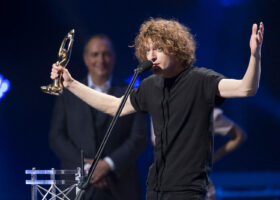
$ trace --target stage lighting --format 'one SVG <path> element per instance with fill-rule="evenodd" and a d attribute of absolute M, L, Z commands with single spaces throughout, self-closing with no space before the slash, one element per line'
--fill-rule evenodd
<path fill-rule="evenodd" d="M 220 0 L 221 5 L 227 7 L 232 6 L 236 6 L 244 4 L 249 3 L 252 1 L 250 0 Z"/>
<path fill-rule="evenodd" d="M 1 100 L 10 89 L 10 84 L 9 80 L 5 79 L 4 79 L 3 75 L 0 74 L 0 98 Z"/>
<path fill-rule="evenodd" d="M 140 83 L 141 82 L 139 78 L 137 78 L 133 86 L 135 88 L 139 87 Z M 132 74 L 129 78 L 125 79 L 125 82 L 129 84 L 131 81 L 133 76 Z"/>

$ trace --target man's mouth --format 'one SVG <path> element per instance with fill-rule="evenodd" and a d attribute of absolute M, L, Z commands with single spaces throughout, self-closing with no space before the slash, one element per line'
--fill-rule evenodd
<path fill-rule="evenodd" d="M 159 68 L 159 63 L 154 63 L 152 67 L 152 69 L 155 68 Z"/>
<path fill-rule="evenodd" d="M 158 72 L 160 69 L 158 62 L 157 64 L 153 64 L 152 69 L 151 69 L 153 73 Z"/>
<path fill-rule="evenodd" d="M 103 65 L 96 65 L 95 68 L 101 70 L 107 70 L 107 67 Z"/>

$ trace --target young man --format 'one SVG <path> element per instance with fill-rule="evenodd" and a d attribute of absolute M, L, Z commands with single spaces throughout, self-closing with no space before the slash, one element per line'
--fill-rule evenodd
<path fill-rule="evenodd" d="M 253 24 L 250 42 L 251 54 L 247 70 L 242 80 L 229 79 L 211 70 L 192 66 L 195 59 L 195 42 L 187 27 L 174 20 L 150 19 L 141 25 L 140 31 L 135 40 L 136 55 L 139 61 L 150 60 L 154 63 L 152 69 L 154 74 L 143 81 L 138 88 L 132 91 L 121 115 L 126 115 L 137 111 L 151 114 L 156 137 L 155 160 L 150 169 L 147 184 L 147 200 L 163 199 L 161 200 L 204 199 L 208 180 L 208 170 L 212 162 L 211 156 L 213 143 L 210 125 L 210 115 L 215 105 L 221 102 L 225 98 L 253 96 L 258 89 L 260 74 L 261 48 L 264 28 L 261 22 L 258 30 L 257 24 Z M 96 109 L 114 116 L 121 99 L 94 91 L 73 79 L 67 69 L 53 65 L 51 76 L 52 80 L 58 76 L 58 72 L 63 71 L 64 87 Z"/>
<path fill-rule="evenodd" d="M 136 159 L 145 148 L 147 139 L 147 121 L 145 115 L 137 113 L 123 117 L 119 120 L 110 137 L 95 171 L 90 181 L 90 185 L 85 195 L 84 200 L 92 200 L 96 199 L 101 200 L 141 200 L 140 183 Z M 83 149 L 85 157 L 85 168 L 88 170 L 108 128 L 112 119 L 111 116 L 98 111 L 91 107 L 68 91 L 66 89 L 63 94 L 57 98 L 56 106 L 55 106 L 50 134 L 50 145 L 53 150 L 60 159 L 62 169 L 75 169 L 80 166 L 80 150 Z M 85 45 L 83 57 L 85 65 L 88 71 L 87 75 L 81 82 L 95 90 L 112 95 L 120 96 L 125 92 L 126 86 L 119 84 L 114 81 L 113 74 L 115 59 L 115 54 L 111 40 L 105 35 L 99 34 L 91 37 Z"/>
<path fill-rule="evenodd" d="M 228 154 L 236 150 L 246 140 L 247 136 L 245 132 L 233 121 L 223 114 L 223 112 L 220 108 L 216 107 L 213 110 L 212 116 L 213 120 L 213 132 L 214 136 L 219 135 L 224 137 L 228 136 L 230 139 L 222 146 L 214 152 L 213 157 L 213 164 L 214 164 L 219 160 Z M 208 186 L 208 191 L 206 197 L 207 200 L 215 200 L 216 198 L 215 192 L 215 188 L 211 181 L 210 180 L 210 184 Z M 154 146 L 155 146 L 155 136 L 152 122 L 151 125 L 151 141 Z"/>

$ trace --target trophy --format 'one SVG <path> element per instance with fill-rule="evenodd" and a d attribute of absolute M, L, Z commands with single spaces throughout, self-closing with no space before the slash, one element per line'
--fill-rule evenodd
<path fill-rule="evenodd" d="M 74 40 L 74 29 L 72 29 L 63 40 L 60 47 L 58 55 L 58 59 L 56 63 L 57 67 L 58 66 L 66 67 L 70 59 L 71 52 Z M 50 84 L 47 86 L 41 86 L 42 91 L 49 94 L 56 95 L 60 95 L 63 91 L 62 77 L 62 73 L 60 71 L 58 78 L 54 79 L 52 84 Z M 65 48 L 68 41 L 68 45 L 67 49 Z"/>

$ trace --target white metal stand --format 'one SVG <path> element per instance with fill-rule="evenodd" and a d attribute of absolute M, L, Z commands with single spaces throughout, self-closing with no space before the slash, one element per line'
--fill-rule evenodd
<path fill-rule="evenodd" d="M 79 184 L 81 176 L 81 170 L 82 169 L 78 168 L 75 170 L 56 170 L 53 168 L 50 170 L 36 170 L 36 168 L 32 168 L 32 170 L 27 170 L 26 169 L 25 174 L 30 174 L 31 176 L 31 180 L 26 180 L 26 184 L 31 186 L 31 188 L 32 200 L 69 200 L 68 194 L 75 189 L 76 189 L 76 195 L 79 190 L 77 186 Z M 55 175 L 62 175 L 60 174 L 69 175 L 75 175 L 75 180 L 57 180 L 55 179 Z M 38 175 L 49 175 L 50 179 L 46 180 L 38 180 L 37 174 Z M 62 190 L 57 186 L 59 185 L 63 185 L 68 186 L 67 188 Z M 38 198 L 39 195 L 39 199 Z"/>

